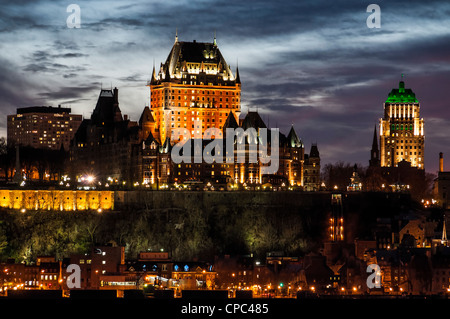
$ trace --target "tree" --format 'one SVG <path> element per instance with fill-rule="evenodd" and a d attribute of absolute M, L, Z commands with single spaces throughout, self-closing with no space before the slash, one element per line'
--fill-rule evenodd
<path fill-rule="evenodd" d="M 3 227 L 3 223 L 4 222 L 0 221 L 0 255 L 4 251 L 8 244 L 6 233 Z"/>
<path fill-rule="evenodd" d="M 354 169 L 354 164 L 347 163 L 341 162 L 343 161 L 339 161 L 334 164 L 329 163 L 324 166 L 322 173 L 322 179 L 325 182 L 327 189 L 331 190 L 334 189 L 342 190 L 346 190 L 350 182 L 350 179 L 353 173 Z M 357 165 L 358 169 L 358 173 L 360 176 L 364 176 L 365 172 L 361 165 Z"/>

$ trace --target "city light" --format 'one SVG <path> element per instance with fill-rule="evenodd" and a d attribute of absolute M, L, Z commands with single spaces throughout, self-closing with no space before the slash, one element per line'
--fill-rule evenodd
<path fill-rule="evenodd" d="M 319 19 L 325 28 L 316 32 L 328 40 L 337 33 L 343 41 L 322 41 L 324 49 L 317 53 L 316 41 L 294 41 L 312 27 L 277 30 L 298 21 L 315 21 L 308 6 L 293 3 L 287 7 L 263 2 L 251 22 L 257 33 L 223 26 L 241 21 L 255 10 L 219 10 L 220 19 L 210 18 L 212 9 L 198 10 L 197 4 L 172 10 L 163 2 L 155 7 L 140 6 L 141 14 L 135 15 L 136 7 L 120 6 L 120 13 L 130 18 L 125 22 L 154 28 L 153 32 L 127 32 L 129 46 L 109 51 L 99 43 L 114 43 L 113 37 L 91 45 L 95 35 L 89 23 L 81 29 L 42 36 L 42 28 L 11 33 L 7 26 L 1 69 L 12 83 L 4 89 L 4 111 L 23 104 L 59 98 L 66 106 L 21 107 L 2 118 L 7 138 L 0 141 L 0 300 L 22 295 L 75 297 L 93 293 L 117 298 L 148 299 L 163 307 L 168 299 L 183 298 L 190 307 L 198 307 L 189 294 L 198 300 L 227 299 L 235 311 L 272 303 L 294 304 L 299 315 L 311 315 L 303 306 L 314 305 L 313 316 L 326 316 L 322 310 L 334 311 L 333 316 L 376 312 L 384 307 L 342 309 L 326 304 L 322 309 L 315 301 L 339 300 L 341 305 L 353 300 L 449 299 L 450 295 L 448 257 L 450 250 L 448 237 L 450 172 L 444 170 L 443 152 L 448 149 L 446 95 L 448 80 L 435 72 L 448 66 L 438 41 L 444 39 L 427 32 L 427 40 L 403 41 L 410 26 L 399 23 L 369 37 L 362 18 L 365 6 L 329 6 L 319 14 L 334 13 L 333 19 Z M 213 37 L 192 41 L 165 38 L 160 25 L 181 24 L 186 34 L 203 29 L 202 22 L 214 20 L 223 31 L 223 52 Z M 378 65 L 393 65 L 398 59 L 393 56 L 401 56 L 411 79 L 406 87 L 404 75 Z M 51 22 L 64 20 L 63 13 L 43 3 L 40 9 Z M 98 4 L 83 5 L 83 25 L 93 11 L 102 13 Z M 99 83 L 106 76 L 120 80 L 124 91 Z M 242 80 L 236 62 L 226 60 L 224 52 L 231 52 L 231 59 L 244 54 Z M 143 90 L 141 106 L 132 106 L 136 90 Z M 7 18 L 23 9 L 10 2 Z M 344 32 L 325 34 L 338 21 Z M 366 35 L 366 41 L 350 44 L 347 29 L 357 40 Z M 151 56 L 161 56 L 167 59 L 155 62 L 150 74 Z M 74 51 L 70 55 L 69 44 L 80 31 Z M 423 82 L 422 69 L 437 74 Z M 373 71 L 373 56 L 377 57 L 376 71 L 361 76 L 363 70 Z M 371 59 L 355 56 L 361 52 L 374 52 Z M 336 66 L 353 76 L 336 76 Z M 423 26 L 421 15 L 416 15 L 414 27 Z M 405 16 L 418 7 L 395 11 Z M 440 114 L 439 121 L 419 117 Z M 164 310 L 180 310 L 177 301 Z M 101 58 L 109 63 L 90 69 Z M 212 149 L 211 130 L 219 147 Z M 283 318 L 278 309 L 274 306 L 269 312 Z M 151 314 L 158 309 L 144 306 L 140 307 Z M 179 19 L 177 14 L 190 15 L 193 11 L 198 15 Z M 280 21 L 274 36 L 272 20 Z M 129 66 L 117 63 L 124 55 Z M 34 313 L 51 310 L 44 305 Z M 323 104 L 330 112 L 317 112 Z M 296 108 L 299 103 L 315 110 Z M 72 114 L 71 103 L 81 114 Z M 147 19 L 163 17 L 164 23 Z M 440 4 L 435 12 L 446 12 Z M 299 51 L 310 59 L 299 59 Z M 258 22 L 254 18 L 271 16 Z M 101 66 L 115 66 L 101 71 Z M 276 169 L 267 171 L 276 162 Z M 392 31 L 396 36 L 384 36 Z"/>

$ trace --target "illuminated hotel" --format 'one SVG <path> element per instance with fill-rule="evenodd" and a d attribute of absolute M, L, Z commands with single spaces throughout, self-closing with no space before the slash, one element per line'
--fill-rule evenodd
<path fill-rule="evenodd" d="M 405 161 L 410 163 L 412 167 L 424 169 L 424 121 L 420 116 L 420 104 L 416 97 L 414 92 L 410 89 L 405 89 L 405 85 L 404 80 L 400 81 L 398 89 L 392 89 L 384 105 L 384 116 L 380 121 L 380 159 L 382 167 L 397 167 L 400 162 Z"/>
<path fill-rule="evenodd" d="M 204 138 L 206 130 L 215 128 L 218 136 L 213 136 L 221 141 L 226 141 L 225 129 L 254 129 L 257 135 L 258 154 L 250 150 L 247 139 L 243 139 L 245 146 L 245 158 L 256 154 L 255 158 L 260 158 L 261 148 L 260 131 L 269 128 L 257 112 L 248 112 L 242 115 L 240 110 L 241 96 L 241 83 L 238 69 L 233 73 L 220 52 L 215 39 L 212 43 L 196 42 L 180 42 L 177 37 L 165 63 L 161 65 L 159 71 L 153 70 L 151 81 L 147 83 L 151 91 L 150 106 L 145 107 L 138 121 L 131 121 L 127 116 L 123 116 L 119 106 L 118 89 L 101 91 L 95 108 L 90 119 L 84 119 L 72 142 L 70 151 L 71 171 L 70 175 L 73 180 L 79 180 L 85 176 L 95 176 L 96 182 L 125 185 L 144 185 L 153 189 L 163 189 L 173 185 L 207 185 L 217 188 L 230 189 L 231 184 L 239 184 L 245 188 L 258 189 L 265 187 L 299 187 L 307 191 L 318 191 L 320 186 L 320 157 L 317 144 L 312 144 L 309 154 L 305 154 L 305 146 L 292 125 L 288 134 L 279 133 L 279 163 L 278 170 L 270 174 L 264 174 L 262 161 L 242 163 L 236 160 L 238 150 L 224 150 L 220 155 L 223 159 L 208 163 L 204 161 L 191 163 L 175 163 L 171 151 L 178 140 L 173 135 L 176 129 L 188 131 L 192 139 L 197 141 L 202 140 L 202 150 L 206 145 Z"/>
<path fill-rule="evenodd" d="M 201 138 L 207 128 L 217 128 L 221 131 L 230 111 L 239 122 L 241 95 L 241 85 L 238 68 L 234 74 L 218 48 L 215 37 L 213 43 L 196 42 L 181 42 L 176 35 L 174 44 L 164 64 L 162 63 L 157 73 L 154 66 L 151 80 L 147 84 L 150 88 L 150 109 L 156 125 L 151 128 L 153 137 L 162 142 L 171 137 L 175 128 L 184 128 L 189 130 L 192 137 L 196 134 Z"/>

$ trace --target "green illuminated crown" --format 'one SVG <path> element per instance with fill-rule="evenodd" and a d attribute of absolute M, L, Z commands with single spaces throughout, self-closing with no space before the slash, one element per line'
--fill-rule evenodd
<path fill-rule="evenodd" d="M 410 89 L 405 89 L 405 85 L 403 81 L 399 81 L 399 89 L 392 89 L 392 90 L 389 94 L 387 99 L 385 103 L 419 103 L 415 96 L 415 93 Z"/>

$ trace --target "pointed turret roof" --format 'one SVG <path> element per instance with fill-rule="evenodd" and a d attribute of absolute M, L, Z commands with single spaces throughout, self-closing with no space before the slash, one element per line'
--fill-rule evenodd
<path fill-rule="evenodd" d="M 156 82 L 156 77 L 155 66 L 153 66 L 153 68 L 151 80 L 151 84 L 155 84 Z"/>
<path fill-rule="evenodd" d="M 442 239 L 440 239 L 444 242 L 445 241 L 446 243 L 447 239 L 447 235 L 445 221 L 445 215 L 444 217 L 443 224 Z"/>
<path fill-rule="evenodd" d="M 241 84 L 240 78 L 239 71 L 238 67 L 236 67 L 236 78 L 235 80 L 237 84 Z"/>
<path fill-rule="evenodd" d="M 372 151 L 377 150 L 378 150 L 378 144 L 377 131 L 376 126 L 375 124 L 374 131 L 373 140 L 372 147 Z"/>
<path fill-rule="evenodd" d="M 296 133 L 294 128 L 293 125 L 292 125 L 287 137 L 288 145 L 290 147 L 302 147 L 303 145 L 302 141 L 301 140 Z"/>
<path fill-rule="evenodd" d="M 150 108 L 147 106 L 146 106 L 143 111 L 139 120 L 139 124 L 141 127 L 143 123 L 148 122 L 155 122 L 155 121 L 151 112 Z"/>

